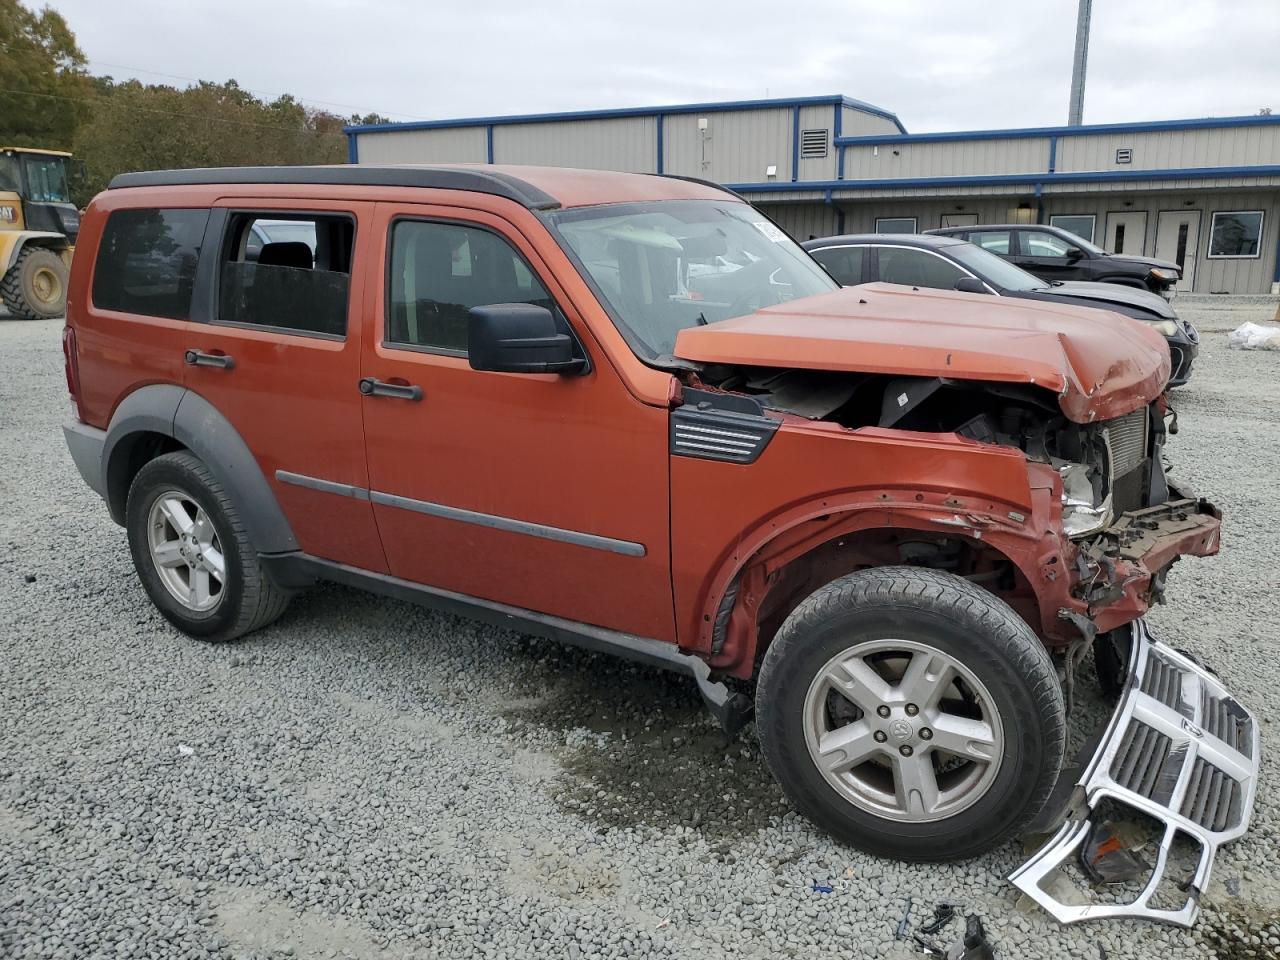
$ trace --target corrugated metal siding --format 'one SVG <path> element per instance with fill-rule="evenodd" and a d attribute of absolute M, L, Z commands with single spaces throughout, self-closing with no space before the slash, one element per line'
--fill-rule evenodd
<path fill-rule="evenodd" d="M 864 112 L 855 108 L 847 107 L 842 107 L 843 112 L 842 123 L 842 136 L 866 136 L 883 134 L 896 135 L 901 132 L 893 121 L 881 116 Z"/>
<path fill-rule="evenodd" d="M 827 149 L 825 158 L 799 159 L 799 180 L 827 180 L 836 178 L 836 149 L 832 141 L 835 115 L 835 107 L 831 105 L 817 105 L 800 108 L 800 130 L 824 130 L 827 134 Z"/>
<path fill-rule="evenodd" d="M 1028 173 L 1038 173 L 1048 170 L 1049 138 L 1014 138 L 1010 139 L 923 143 L 906 143 L 847 147 L 845 155 L 845 178 L 882 179 Z"/>
<path fill-rule="evenodd" d="M 495 162 L 558 166 L 649 173 L 656 172 L 657 126 L 655 117 L 629 117 L 614 119 L 569 121 L 495 126 L 493 130 Z"/>
<path fill-rule="evenodd" d="M 1274 126 L 1245 127 L 1063 137 L 1059 139 L 1057 170 L 1062 171 L 1085 171 L 1137 169 L 1176 169 L 1201 167 L 1255 165 L 1280 163 L 1280 127 Z M 1132 148 L 1131 164 L 1115 164 L 1115 151 L 1120 148 Z"/>
<path fill-rule="evenodd" d="M 802 242 L 812 237 L 824 237 L 837 233 L 837 218 L 835 208 L 829 205 L 809 203 L 795 204 L 781 204 L 760 204 L 762 210 L 792 236 Z"/>
<path fill-rule="evenodd" d="M 790 108 L 706 113 L 707 130 L 698 130 L 699 114 L 668 115 L 664 120 L 665 172 L 709 179 L 723 183 L 764 182 L 768 165 L 777 165 L 777 180 L 790 182 L 791 176 L 793 114 Z"/>
<path fill-rule="evenodd" d="M 419 163 L 486 162 L 486 133 L 483 127 L 470 128 L 436 129 L 357 134 L 358 162 L 371 164 L 386 163 Z"/>

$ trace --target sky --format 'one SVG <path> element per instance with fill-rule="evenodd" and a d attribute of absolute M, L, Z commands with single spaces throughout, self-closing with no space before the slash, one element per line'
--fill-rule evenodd
<path fill-rule="evenodd" d="M 793 4 L 752 0 L 541 0 L 537 3 L 490 0 L 48 0 L 69 21 L 93 73 L 185 87 L 192 79 L 228 80 L 268 97 L 287 92 L 308 104 L 342 114 L 378 112 L 395 120 L 434 119 L 840 93 L 894 111 L 910 132 L 1052 125 L 1066 123 L 1077 0 L 805 0 Z M 1277 0 L 1179 0 L 1167 5 L 1144 0 L 1095 0 L 1083 121 L 1095 123 L 1253 114 L 1263 107 L 1280 108 L 1280 11 Z"/>

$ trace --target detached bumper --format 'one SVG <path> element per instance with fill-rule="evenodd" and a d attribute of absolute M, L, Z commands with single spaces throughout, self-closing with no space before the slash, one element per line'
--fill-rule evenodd
<path fill-rule="evenodd" d="M 1172 562 L 1182 556 L 1210 556 L 1219 552 L 1221 515 L 1217 508 L 1204 499 L 1179 498 L 1151 507 L 1122 514 L 1112 525 L 1078 547 L 1076 564 L 1079 583 L 1089 584 L 1083 598 L 1098 632 L 1105 632 L 1135 620 L 1160 598 L 1165 573 Z"/>
<path fill-rule="evenodd" d="M 1152 638 L 1143 621 L 1132 624 L 1132 644 L 1127 685 L 1101 743 L 1078 783 L 1085 802 L 1034 857 L 1009 876 L 1012 883 L 1063 923 L 1102 918 L 1137 917 L 1189 926 L 1194 922 L 1202 893 L 1207 889 L 1216 848 L 1246 833 L 1253 808 L 1259 768 L 1259 730 L 1253 716 L 1206 670 L 1172 648 Z M 1113 887 L 1085 888 L 1073 881 L 1074 863 L 1094 827 L 1093 817 L 1104 800 L 1155 819 L 1164 829 L 1149 878 L 1134 898 L 1124 903 Z M 1198 849 L 1198 854 L 1182 864 L 1173 852 L 1178 835 Z"/>

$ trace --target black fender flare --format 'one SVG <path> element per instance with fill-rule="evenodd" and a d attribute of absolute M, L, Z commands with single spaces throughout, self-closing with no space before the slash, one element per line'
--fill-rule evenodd
<path fill-rule="evenodd" d="M 232 424 L 208 400 L 182 387 L 170 385 L 149 385 L 130 394 L 118 407 L 107 430 L 102 459 L 106 498 L 113 520 L 123 525 L 134 443 L 146 435 L 159 435 L 171 438 L 201 459 L 231 497 L 245 524 L 250 539 L 258 553 L 282 553 L 299 550 L 296 537 L 256 459 Z"/>

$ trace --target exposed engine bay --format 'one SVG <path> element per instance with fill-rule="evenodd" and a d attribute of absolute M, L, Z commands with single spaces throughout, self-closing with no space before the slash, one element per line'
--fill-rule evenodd
<path fill-rule="evenodd" d="M 954 433 L 978 442 L 1017 447 L 1032 461 L 1052 466 L 1063 481 L 1063 529 L 1070 538 L 1082 538 L 1101 529 L 1122 513 L 1166 502 L 1170 495 L 1160 454 L 1167 431 L 1164 400 L 1103 423 L 1078 424 L 1064 416 L 1052 393 L 1031 385 L 990 383 L 934 377 L 906 377 L 813 370 L 709 366 L 701 370 L 700 381 L 721 390 L 752 396 L 764 406 L 810 419 L 830 421 L 852 429 L 870 426 L 933 433 Z"/>

